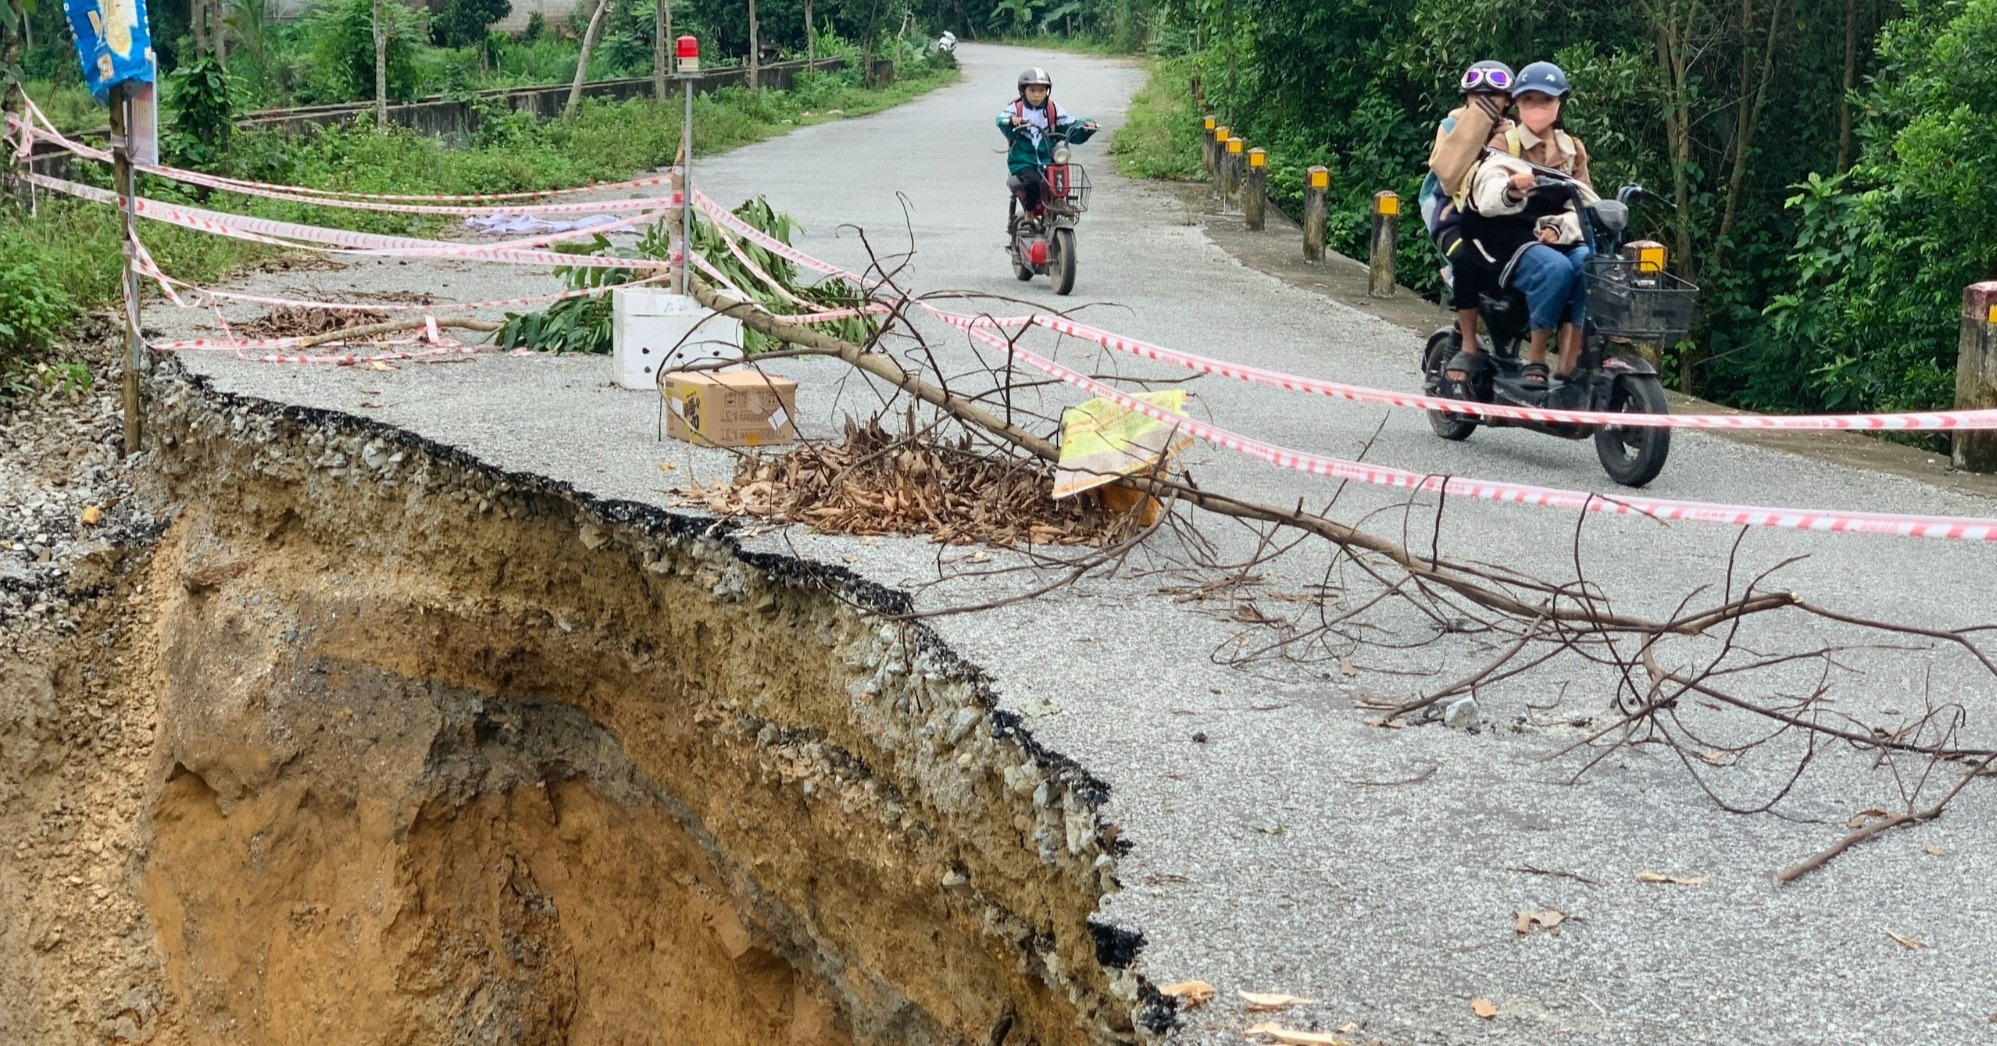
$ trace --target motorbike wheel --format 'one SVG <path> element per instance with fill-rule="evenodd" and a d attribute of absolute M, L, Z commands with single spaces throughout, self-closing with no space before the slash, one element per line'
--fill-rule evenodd
<path fill-rule="evenodd" d="M 1599 459 L 1611 479 L 1625 486 L 1642 487 L 1654 479 L 1664 467 L 1669 451 L 1671 429 L 1649 427 L 1633 428 L 1604 428 L 1595 434 L 1594 439 Z M 1617 384 L 1608 410 L 1633 413 L 1668 414 L 1669 409 L 1660 380 L 1654 376 L 1625 376 Z"/>
<path fill-rule="evenodd" d="M 1030 281 L 1035 274 L 1033 268 L 1025 262 L 1025 244 L 1020 236 L 1022 219 L 1015 214 L 1010 220 L 1008 233 L 1009 239 L 1007 251 L 1015 278 L 1022 282 Z"/>
<path fill-rule="evenodd" d="M 1055 229 L 1050 238 L 1049 249 L 1050 255 L 1048 267 L 1056 295 L 1067 295 L 1072 291 L 1076 273 L 1074 230 L 1066 228 Z"/>
<path fill-rule="evenodd" d="M 1454 396 L 1454 388 L 1445 373 L 1445 367 L 1456 351 L 1450 330 L 1444 329 L 1431 336 L 1424 351 L 1425 392 L 1432 396 Z M 1452 441 L 1461 441 L 1468 438 L 1479 424 L 1473 417 L 1436 410 L 1426 411 L 1432 430 L 1441 438 Z"/>

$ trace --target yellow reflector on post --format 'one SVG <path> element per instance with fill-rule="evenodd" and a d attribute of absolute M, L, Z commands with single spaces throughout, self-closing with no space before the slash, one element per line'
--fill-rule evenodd
<path fill-rule="evenodd" d="M 1400 208 L 1400 200 L 1397 194 L 1389 191 L 1383 191 L 1375 194 L 1375 213 L 1384 216 L 1397 216 Z"/>
<path fill-rule="evenodd" d="M 1313 167 L 1308 172 L 1308 187 L 1315 189 L 1327 189 L 1329 184 L 1329 170 L 1322 167 Z"/>
<path fill-rule="evenodd" d="M 1203 129 L 1210 132 L 1216 130 L 1217 126 L 1216 117 L 1208 116 L 1204 118 Z"/>
<path fill-rule="evenodd" d="M 1266 150 L 1259 147 L 1248 151 L 1248 160 L 1250 167 L 1255 168 L 1266 167 Z"/>
<path fill-rule="evenodd" d="M 1216 141 L 1224 142 L 1228 140 L 1231 133 L 1230 128 L 1223 126 L 1217 126 L 1214 133 Z"/>
<path fill-rule="evenodd" d="M 1239 154 L 1243 152 L 1244 140 L 1239 138 L 1230 138 L 1227 143 L 1228 152 L 1232 154 Z"/>

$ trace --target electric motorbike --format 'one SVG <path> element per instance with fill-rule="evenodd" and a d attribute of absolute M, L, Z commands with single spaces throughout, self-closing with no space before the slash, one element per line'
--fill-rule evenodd
<path fill-rule="evenodd" d="M 1636 343 L 1671 344 L 1692 328 L 1699 288 L 1664 271 L 1666 256 L 1661 245 L 1633 243 L 1634 257 L 1620 256 L 1632 204 L 1655 197 L 1638 185 L 1623 186 L 1614 199 L 1595 200 L 1579 207 L 1585 241 L 1593 251 L 1581 276 L 1588 281 L 1588 303 L 1579 363 L 1571 375 L 1544 388 L 1524 384 L 1521 350 L 1530 338 L 1527 300 L 1519 290 L 1480 296 L 1479 310 L 1489 341 L 1480 340 L 1486 365 L 1455 380 L 1446 368 L 1458 349 L 1454 326 L 1438 330 L 1427 340 L 1422 359 L 1426 392 L 1432 396 L 1519 407 L 1648 414 L 1670 412 L 1656 367 L 1634 352 Z M 1478 426 L 1517 427 L 1572 440 L 1593 437 L 1599 459 L 1612 480 L 1628 487 L 1642 487 L 1660 474 L 1670 451 L 1670 428 L 1583 424 L 1483 416 L 1433 409 L 1428 417 L 1435 434 L 1452 441 L 1465 440 Z M 1562 194 L 1580 204 L 1580 186 L 1557 172 L 1537 168 L 1534 192 Z"/>
<path fill-rule="evenodd" d="M 1075 227 L 1087 207 L 1091 183 L 1084 167 L 1071 161 L 1071 144 L 1066 134 L 1053 130 L 1047 135 L 1055 142 L 1050 163 L 1040 168 L 1045 185 L 1035 210 L 1023 212 L 1018 194 L 1014 192 L 1009 212 L 1007 249 L 1015 277 L 1024 283 L 1039 275 L 1051 277 L 1056 294 L 1067 295 L 1073 290 L 1076 273 Z"/>

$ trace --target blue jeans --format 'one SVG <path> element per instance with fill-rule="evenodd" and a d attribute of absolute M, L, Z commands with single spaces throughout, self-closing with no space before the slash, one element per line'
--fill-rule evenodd
<path fill-rule="evenodd" d="M 1586 296 L 1585 266 L 1591 251 L 1584 244 L 1562 249 L 1536 243 L 1529 246 L 1513 266 L 1510 285 L 1524 293 L 1527 299 L 1531 330 L 1552 330 L 1564 323 L 1580 323 L 1585 316 Z"/>

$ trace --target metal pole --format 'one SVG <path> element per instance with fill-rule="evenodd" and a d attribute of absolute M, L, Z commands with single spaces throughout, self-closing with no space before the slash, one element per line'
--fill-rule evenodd
<path fill-rule="evenodd" d="M 128 456 L 141 450 L 144 422 L 140 381 L 145 363 L 140 321 L 139 281 L 135 253 L 136 204 L 130 149 L 131 106 L 130 89 L 123 84 L 113 87 L 110 110 L 114 167 L 114 186 L 120 201 L 122 234 L 123 269 L 122 273 L 128 352 L 123 375 L 123 427 L 124 451 Z"/>
<path fill-rule="evenodd" d="M 682 135 L 682 165 L 681 178 L 683 199 L 682 208 L 682 252 L 680 290 L 682 296 L 690 295 L 690 277 L 693 248 L 692 238 L 694 199 L 691 175 L 694 81 L 691 76 L 682 76 L 684 83 L 684 111 Z"/>

